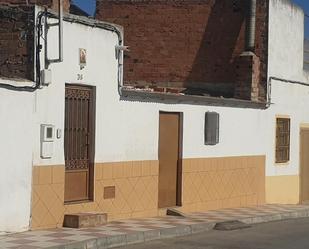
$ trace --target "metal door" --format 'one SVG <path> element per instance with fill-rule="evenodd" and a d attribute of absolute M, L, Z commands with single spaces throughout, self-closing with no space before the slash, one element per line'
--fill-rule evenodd
<path fill-rule="evenodd" d="M 159 121 L 159 195 L 158 202 L 159 208 L 172 207 L 177 205 L 180 206 L 181 204 L 181 178 L 182 172 L 181 172 L 182 130 L 182 117 L 180 113 L 170 113 L 160 112 Z"/>
<path fill-rule="evenodd" d="M 65 202 L 80 201 L 92 199 L 93 195 L 93 181 L 94 147 L 94 136 L 95 114 L 95 90 L 93 87 L 74 85 L 66 85 L 65 94 L 65 123 L 64 140 L 65 162 Z"/>
<path fill-rule="evenodd" d="M 301 129 L 300 134 L 300 194 L 300 198 L 302 203 L 308 203 L 309 201 L 309 129 Z"/>

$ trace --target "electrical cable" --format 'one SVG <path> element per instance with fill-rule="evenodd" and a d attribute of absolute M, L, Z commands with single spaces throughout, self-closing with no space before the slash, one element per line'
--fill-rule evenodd
<path fill-rule="evenodd" d="M 35 31 L 36 33 L 37 31 L 36 51 L 35 59 L 36 61 L 36 82 L 34 86 L 16 86 L 9 84 L 4 83 L 0 83 L 0 87 L 5 88 L 10 90 L 23 91 L 32 92 L 36 90 L 40 87 L 41 80 L 40 73 L 40 54 L 42 47 L 40 41 L 40 39 L 42 35 L 42 19 L 44 15 L 45 12 L 41 11 L 42 12 L 39 12 L 37 19 L 37 25 Z"/>

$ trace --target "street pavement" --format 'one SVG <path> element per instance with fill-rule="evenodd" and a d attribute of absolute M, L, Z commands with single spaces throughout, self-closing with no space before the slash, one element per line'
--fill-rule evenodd
<path fill-rule="evenodd" d="M 125 249 L 309 249 L 309 218 L 299 218 L 301 219 L 296 219 L 252 225 L 252 227 L 240 230 L 228 231 L 218 231 L 214 230 L 189 236 L 170 239 L 166 239 L 154 241 L 142 244 L 126 246 Z"/>

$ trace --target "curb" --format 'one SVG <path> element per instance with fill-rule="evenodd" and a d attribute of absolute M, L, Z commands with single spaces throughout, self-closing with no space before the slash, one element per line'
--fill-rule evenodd
<path fill-rule="evenodd" d="M 135 244 L 142 243 L 149 241 L 170 238 L 189 235 L 212 230 L 216 224 L 216 222 L 210 223 L 206 222 L 190 225 L 186 225 L 178 226 L 174 228 L 167 228 L 161 229 L 142 232 L 134 232 L 122 235 L 118 235 L 89 240 L 65 245 L 61 245 L 54 247 L 49 247 L 46 249 L 104 249 L 117 247 Z M 289 219 L 302 218 L 309 217 L 309 209 L 304 210 L 296 211 L 261 216 L 239 219 L 239 221 L 249 224 L 253 224 L 264 223 L 273 221 L 277 221 Z"/>

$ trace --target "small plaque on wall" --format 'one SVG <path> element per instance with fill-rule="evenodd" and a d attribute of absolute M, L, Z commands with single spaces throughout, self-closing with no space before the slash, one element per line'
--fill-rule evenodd
<path fill-rule="evenodd" d="M 87 62 L 87 53 L 86 49 L 80 48 L 79 51 L 79 64 L 81 68 L 84 68 L 86 66 Z"/>

